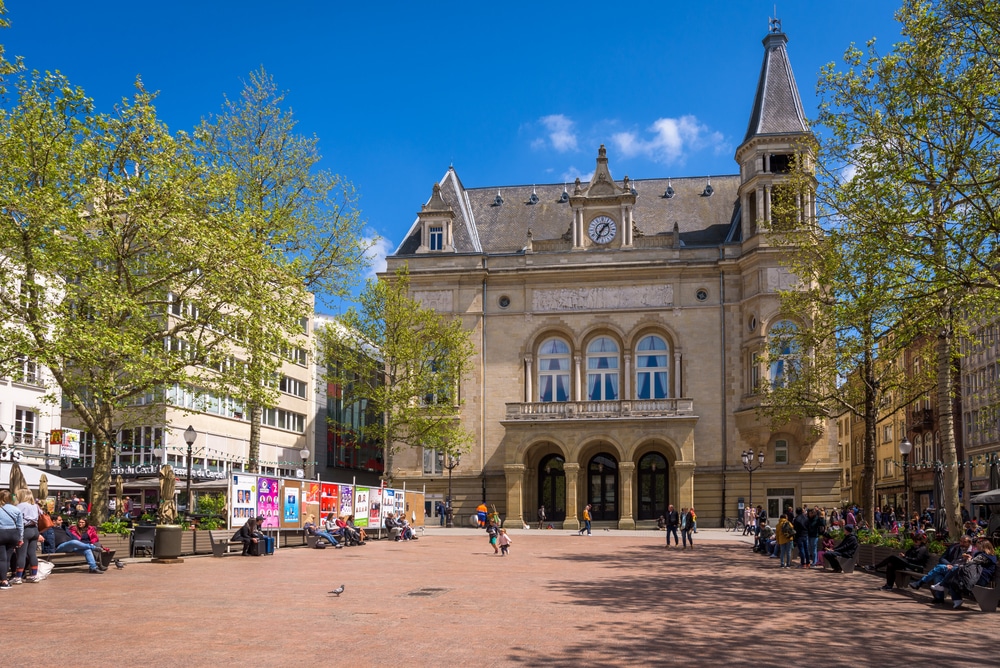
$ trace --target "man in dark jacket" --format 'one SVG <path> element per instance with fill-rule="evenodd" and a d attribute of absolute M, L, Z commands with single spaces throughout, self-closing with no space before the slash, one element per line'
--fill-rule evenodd
<path fill-rule="evenodd" d="M 811 563 L 809 556 L 808 531 L 808 518 L 802 507 L 796 508 L 796 514 L 792 522 L 795 533 L 795 545 L 799 553 L 801 568 L 809 568 Z"/>
<path fill-rule="evenodd" d="M 853 559 L 858 547 L 858 542 L 857 538 L 854 534 L 854 527 L 850 525 L 844 527 L 844 538 L 835 548 L 824 553 L 824 560 L 829 564 L 831 569 L 835 572 L 844 572 L 838 561 L 835 557 L 847 559 Z"/>
<path fill-rule="evenodd" d="M 897 570 L 909 570 L 923 573 L 926 569 L 931 556 L 927 547 L 927 535 L 919 531 L 914 537 L 914 545 L 904 553 L 897 555 L 891 555 L 874 566 L 865 566 L 864 570 L 868 572 L 874 572 L 883 568 L 886 568 L 886 583 L 881 589 L 887 591 L 893 590 L 895 583 L 895 577 Z"/>
<path fill-rule="evenodd" d="M 679 515 L 673 505 L 668 505 L 668 508 L 666 516 L 666 546 L 669 547 L 671 533 L 673 534 L 675 546 L 678 546 L 680 542 L 678 535 L 678 528 L 680 520 Z"/>

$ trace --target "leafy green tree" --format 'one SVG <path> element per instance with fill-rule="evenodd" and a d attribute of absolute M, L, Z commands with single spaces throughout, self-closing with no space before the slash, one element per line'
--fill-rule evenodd
<path fill-rule="evenodd" d="M 96 523 L 105 519 L 112 460 L 119 430 L 148 422 L 152 403 L 162 402 L 164 387 L 190 381 L 190 366 L 206 362 L 212 350 L 226 343 L 227 314 L 241 307 L 244 296 L 233 289 L 242 248 L 206 223 L 218 205 L 216 176 L 199 161 L 189 136 L 170 133 L 156 117 L 152 96 L 138 84 L 134 97 L 122 101 L 113 115 L 95 113 L 90 100 L 60 74 L 22 74 L 16 78 L 17 99 L 9 109 L 0 110 L 0 162 L 5 166 L 0 191 L 0 302 L 6 321 L 0 329 L 0 361 L 24 356 L 48 368 L 56 381 L 49 399 L 60 397 L 95 438 L 91 500 Z M 168 310 L 180 299 L 193 305 L 187 318 L 168 318 Z"/>
<path fill-rule="evenodd" d="M 366 441 L 385 444 L 384 479 L 391 480 L 393 476 L 393 455 L 402 447 L 422 447 L 453 455 L 467 450 L 473 439 L 459 420 L 462 403 L 459 391 L 475 348 L 459 318 L 447 318 L 410 297 L 409 274 L 405 267 L 386 279 L 369 281 L 359 298 L 359 304 L 339 318 L 339 326 L 328 326 L 318 333 L 323 368 L 334 373 L 327 380 L 340 386 L 345 406 L 367 401 L 368 411 L 383 418 L 365 426 L 363 436 Z"/>
<path fill-rule="evenodd" d="M 930 332 L 934 338 L 938 421 L 944 471 L 944 500 L 950 534 L 957 535 L 961 530 L 953 408 L 958 342 L 970 324 L 993 315 L 1000 281 L 1000 222 L 997 192 L 1000 181 L 1000 79 L 996 75 L 1000 5 L 996 0 L 905 0 L 897 13 L 904 39 L 887 54 L 879 54 L 872 40 L 865 51 L 852 47 L 847 51 L 842 72 L 832 64 L 825 68 L 818 88 L 823 100 L 819 121 L 828 130 L 824 159 L 830 172 L 838 175 L 836 200 L 859 231 L 878 241 L 884 262 L 882 274 L 898 273 L 903 279 L 899 302 L 909 316 L 892 324 L 895 334 L 913 340 L 918 332 Z"/>
<path fill-rule="evenodd" d="M 298 135 L 292 112 L 284 108 L 285 94 L 277 88 L 271 76 L 263 68 L 250 74 L 237 100 L 226 99 L 221 113 L 204 121 L 196 134 L 205 159 L 230 176 L 222 213 L 230 229 L 268 265 L 245 273 L 238 280 L 244 292 L 253 296 L 246 308 L 239 344 L 237 372 L 218 375 L 215 380 L 241 397 L 247 406 L 250 420 L 249 470 L 259 471 L 261 418 L 264 408 L 275 406 L 277 396 L 276 380 L 286 353 L 303 346 L 299 322 L 311 314 L 313 307 L 310 291 L 327 300 L 348 294 L 368 264 L 366 255 L 374 240 L 366 238 L 354 187 L 342 177 L 317 168 L 320 160 L 317 138 Z"/>

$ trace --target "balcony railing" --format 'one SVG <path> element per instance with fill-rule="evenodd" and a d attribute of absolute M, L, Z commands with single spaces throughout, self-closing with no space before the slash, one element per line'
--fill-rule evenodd
<path fill-rule="evenodd" d="M 506 403 L 506 420 L 514 420 L 633 418 L 651 418 L 684 416 L 693 414 L 693 399 L 687 398 L 672 399 L 601 401 Z"/>
<path fill-rule="evenodd" d="M 919 408 L 912 410 L 910 425 L 910 429 L 921 429 L 933 427 L 934 421 L 934 413 L 932 409 L 925 409 Z"/>

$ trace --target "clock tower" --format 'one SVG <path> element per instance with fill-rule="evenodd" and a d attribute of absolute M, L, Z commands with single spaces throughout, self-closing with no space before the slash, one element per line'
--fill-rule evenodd
<path fill-rule="evenodd" d="M 614 182 L 609 170 L 605 147 L 602 143 L 599 149 L 594 175 L 587 187 L 583 187 L 579 178 L 575 182 L 574 191 L 569 200 L 573 216 L 571 228 L 573 250 L 620 248 L 631 248 L 633 241 L 632 211 L 636 201 L 636 194 L 627 176 L 621 186 Z"/>

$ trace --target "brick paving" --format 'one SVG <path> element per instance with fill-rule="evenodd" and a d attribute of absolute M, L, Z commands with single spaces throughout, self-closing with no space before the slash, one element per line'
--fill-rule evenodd
<path fill-rule="evenodd" d="M 837 575 L 828 572 L 777 568 L 777 561 L 753 554 L 740 536 L 717 530 L 701 530 L 696 550 L 665 549 L 663 532 L 597 532 L 590 538 L 563 531 L 514 531 L 510 557 L 494 556 L 482 531 L 431 529 L 418 542 L 373 542 L 366 546 L 336 550 L 282 549 L 270 557 L 187 558 L 183 564 L 166 565 L 137 561 L 98 577 L 79 570 L 57 571 L 47 581 L 0 591 L 6 621 L 2 652 L 4 666 L 205 666 L 233 662 L 256 666 L 340 665 L 345 666 L 594 666 L 699 665 L 936 666 L 997 665 L 1000 652 L 993 641 L 1000 616 L 982 614 L 973 602 L 958 612 L 931 607 L 924 592 L 879 592 L 882 581 L 864 573 Z M 342 583 L 347 589 L 339 598 L 326 593 Z"/>

